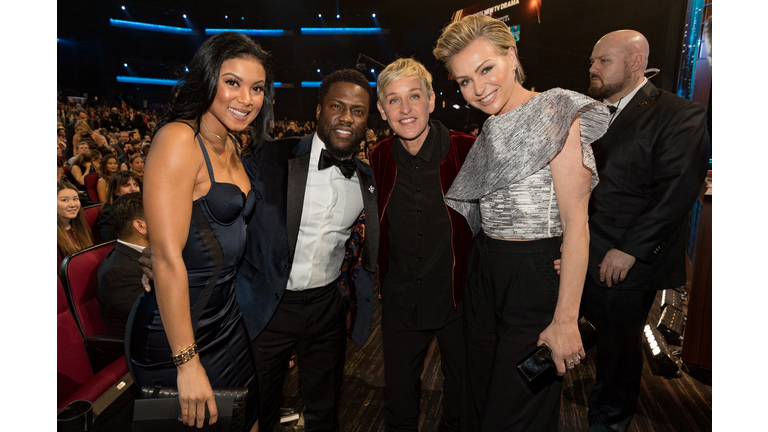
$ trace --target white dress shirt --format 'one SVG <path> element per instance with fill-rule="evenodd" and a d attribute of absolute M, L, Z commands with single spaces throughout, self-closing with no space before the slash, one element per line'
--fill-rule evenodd
<path fill-rule="evenodd" d="M 607 105 L 617 107 L 617 111 L 611 115 L 609 126 L 613 121 L 620 113 L 629 103 L 639 90 L 641 88 L 648 82 L 648 78 L 646 76 L 643 81 L 629 94 L 621 98 L 614 104 L 608 102 L 606 98 L 602 101 Z"/>
<path fill-rule="evenodd" d="M 126 242 L 122 240 L 118 239 L 117 242 L 122 244 L 139 252 L 141 252 L 146 248 L 143 246 L 137 245 L 132 243 Z"/>
<path fill-rule="evenodd" d="M 341 268 L 346 249 L 345 244 L 350 236 L 352 227 L 363 210 L 363 203 L 359 179 L 356 172 L 349 180 L 345 178 L 338 167 L 334 166 L 321 171 L 318 167 L 321 151 L 326 145 L 314 134 L 310 153 L 309 168 L 296 249 L 287 286 L 287 290 L 296 291 L 326 286 L 340 276 Z"/>

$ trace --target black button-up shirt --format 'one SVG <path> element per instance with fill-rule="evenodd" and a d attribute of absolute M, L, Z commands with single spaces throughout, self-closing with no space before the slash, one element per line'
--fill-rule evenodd
<path fill-rule="evenodd" d="M 390 249 L 388 271 L 384 281 L 386 292 L 382 300 L 385 310 L 404 323 L 418 330 L 436 329 L 461 316 L 460 311 L 454 311 L 452 295 L 452 275 L 453 257 L 451 247 L 451 225 L 447 209 L 444 202 L 439 173 L 440 164 L 450 149 L 449 145 L 441 145 L 441 140 L 451 140 L 447 129 L 439 123 L 431 122 L 429 131 L 424 143 L 416 155 L 411 155 L 396 137 L 392 147 L 392 156 L 398 165 L 397 177 L 387 205 Z"/>

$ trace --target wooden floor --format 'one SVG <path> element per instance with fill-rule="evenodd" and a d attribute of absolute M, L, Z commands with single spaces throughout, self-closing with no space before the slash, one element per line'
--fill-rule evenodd
<path fill-rule="evenodd" d="M 685 366 L 681 377 L 671 379 L 653 375 L 646 357 L 644 364 L 641 392 L 637 410 L 630 428 L 629 432 L 673 432 L 712 431 L 712 402 L 711 375 L 704 371 L 687 370 Z M 348 340 L 341 400 L 340 417 L 341 431 L 348 432 L 385 431 L 383 408 L 385 403 L 383 357 L 380 324 L 380 308 L 376 300 L 372 335 L 364 347 L 360 347 Z M 568 373 L 564 380 L 559 431 L 585 431 L 587 427 L 586 412 L 587 396 L 594 381 L 594 347 L 583 363 Z M 440 371 L 440 357 L 436 342 L 432 343 L 427 356 L 422 384 L 420 432 L 435 432 L 441 415 L 442 387 L 442 375 Z M 289 370 L 284 389 L 285 399 L 282 406 L 295 408 L 298 412 L 303 408 L 300 393 L 298 366 Z M 649 315 L 651 322 L 658 321 L 659 309 L 657 300 Z"/>

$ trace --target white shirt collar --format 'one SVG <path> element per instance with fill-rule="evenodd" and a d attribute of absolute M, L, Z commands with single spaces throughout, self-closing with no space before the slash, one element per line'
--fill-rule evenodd
<path fill-rule="evenodd" d="M 119 239 L 118 238 L 117 242 L 122 244 L 133 249 L 139 251 L 137 252 L 142 252 L 145 248 L 146 247 L 142 246 L 126 242 Z"/>
<path fill-rule="evenodd" d="M 632 92 L 627 95 L 623 97 L 615 104 L 609 103 L 607 99 L 604 99 L 603 102 L 608 105 L 616 106 L 617 110 L 616 115 L 612 116 L 614 117 L 625 107 L 626 107 L 639 90 L 641 88 L 646 84 L 648 80 L 645 76 L 644 79 Z"/>

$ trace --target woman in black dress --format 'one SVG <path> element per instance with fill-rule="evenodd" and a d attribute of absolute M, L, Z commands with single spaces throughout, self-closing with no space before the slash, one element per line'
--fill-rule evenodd
<path fill-rule="evenodd" d="M 235 272 L 245 247 L 245 221 L 255 202 L 248 177 L 242 166 L 233 134 L 251 125 L 255 145 L 263 141 L 272 113 L 273 82 L 267 64 L 270 56 L 253 41 L 240 33 L 222 33 L 207 40 L 198 51 L 189 66 L 189 72 L 174 91 L 178 95 L 168 116 L 160 123 L 152 144 L 152 157 L 147 160 L 143 188 L 144 207 L 151 241 L 154 288 L 139 299 L 126 331 L 126 342 L 131 372 L 139 387 L 150 385 L 178 387 L 183 423 L 202 427 L 207 404 L 211 424 L 218 418 L 212 387 L 249 387 L 245 430 L 257 430 L 258 390 L 250 342 L 235 296 Z"/>

